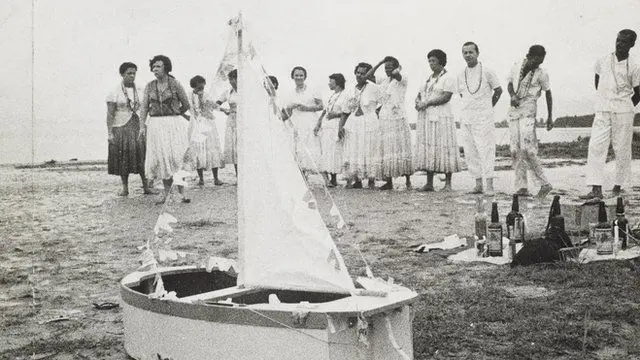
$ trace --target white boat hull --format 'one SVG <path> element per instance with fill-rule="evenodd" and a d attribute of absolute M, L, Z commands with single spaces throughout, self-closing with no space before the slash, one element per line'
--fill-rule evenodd
<path fill-rule="evenodd" d="M 411 304 L 418 296 L 408 289 L 386 297 L 353 296 L 330 294 L 301 294 L 311 298 L 310 304 L 285 302 L 296 296 L 296 292 L 235 289 L 231 286 L 221 289 L 210 288 L 213 294 L 229 290 L 227 295 L 233 302 L 206 303 L 202 301 L 187 302 L 186 297 L 197 298 L 199 294 L 178 294 L 179 300 L 154 299 L 148 296 L 154 273 L 135 272 L 122 279 L 121 289 L 124 324 L 125 350 L 134 359 L 149 359 L 196 360 L 201 359 L 232 360 L 255 359 L 328 360 L 369 359 L 384 360 L 413 358 L 412 327 L 413 314 Z M 206 273 L 204 269 L 190 268 L 167 268 L 161 270 L 166 291 L 183 290 L 209 277 L 219 276 L 225 279 L 217 285 L 229 285 L 230 278 L 223 272 Z M 273 292 L 285 300 L 280 303 L 256 302 Z M 358 313 L 369 323 L 368 329 L 358 323 Z M 330 301 L 318 302 L 321 296 L 327 296 Z M 358 336 L 362 329 L 366 329 L 367 336 Z M 207 292 L 201 286 L 199 292 Z M 175 281 L 185 282 L 182 286 Z"/>

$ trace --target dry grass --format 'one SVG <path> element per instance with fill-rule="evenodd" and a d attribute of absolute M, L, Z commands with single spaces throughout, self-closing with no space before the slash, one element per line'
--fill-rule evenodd
<path fill-rule="evenodd" d="M 390 276 L 419 292 L 422 296 L 415 306 L 414 345 L 415 359 L 640 359 L 640 262 L 636 260 L 587 264 L 554 264 L 512 269 L 478 263 L 454 264 L 445 259 L 452 251 L 420 254 L 409 251 L 409 245 L 435 241 L 452 233 L 468 237 L 472 230 L 473 197 L 462 192 L 425 194 L 414 191 L 379 192 L 338 188 L 331 191 L 349 225 L 347 230 L 330 227 L 353 275 L 364 274 L 364 266 L 352 244 L 359 242 L 365 257 L 377 276 Z M 49 171 L 45 169 L 3 169 L 0 174 L 0 283 L 0 359 L 125 359 L 121 310 L 95 310 L 92 302 L 119 301 L 118 280 L 137 267 L 139 251 L 135 248 L 148 240 L 160 210 L 154 203 L 155 197 L 142 196 L 137 179 L 131 181 L 132 195 L 127 199 L 118 198 L 119 179 L 97 171 Z M 170 203 L 169 210 L 180 220 L 172 235 L 174 248 L 200 255 L 236 256 L 236 213 L 234 180 L 230 170 L 220 173 L 227 185 L 190 190 L 191 204 Z M 532 203 L 526 208 L 531 229 L 542 229 L 548 203 Z M 628 217 L 637 219 L 639 197 L 631 196 Z M 502 211 L 509 207 L 509 194 L 497 194 Z M 545 296 L 530 296 L 524 289 L 546 288 Z M 315 190 L 321 208 L 327 209 L 327 199 Z M 66 321 L 46 322 L 61 315 L 68 317 Z"/>

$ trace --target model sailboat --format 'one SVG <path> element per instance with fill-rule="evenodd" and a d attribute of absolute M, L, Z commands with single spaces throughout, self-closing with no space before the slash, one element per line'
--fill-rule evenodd
<path fill-rule="evenodd" d="M 237 274 L 222 267 L 210 272 L 200 267 L 159 268 L 154 271 L 131 273 L 122 280 L 121 291 L 124 312 L 125 348 L 129 355 L 137 359 L 283 359 L 413 359 L 411 303 L 417 299 L 416 293 L 404 287 L 369 277 L 353 281 L 305 183 L 292 153 L 281 121 L 265 88 L 265 74 L 250 52 L 245 50 L 241 17 L 231 22 L 237 51 L 238 87 L 237 121 L 238 137 L 238 229 L 239 251 Z M 164 289 L 177 295 L 168 299 L 152 296 L 156 277 L 161 277 Z"/>

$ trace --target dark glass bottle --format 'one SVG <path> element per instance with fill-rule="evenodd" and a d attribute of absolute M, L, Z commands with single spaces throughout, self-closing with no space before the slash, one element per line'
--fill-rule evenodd
<path fill-rule="evenodd" d="M 599 203 L 598 222 L 594 230 L 594 234 L 596 246 L 596 251 L 598 255 L 608 255 L 613 253 L 613 240 L 612 236 L 613 234 L 612 227 L 607 218 L 607 212 L 605 204 L 602 200 Z"/>
<path fill-rule="evenodd" d="M 491 222 L 487 228 L 487 240 L 488 256 L 503 256 L 503 229 L 502 225 L 499 221 L 499 218 L 497 202 L 493 202 L 492 205 L 491 218 Z"/>
<path fill-rule="evenodd" d="M 512 204 L 512 210 L 507 215 L 506 220 L 507 234 L 507 238 L 513 240 L 517 243 L 521 243 L 524 242 L 525 231 L 525 227 L 523 215 L 519 211 L 519 206 L 518 195 L 514 194 Z"/>
<path fill-rule="evenodd" d="M 476 202 L 475 226 L 475 235 L 477 239 L 481 240 L 486 237 L 487 233 L 487 215 L 485 211 L 484 204 L 484 198 L 479 197 Z"/>
<path fill-rule="evenodd" d="M 617 198 L 616 214 L 616 218 L 613 224 L 615 228 L 616 224 L 618 228 L 618 238 L 621 243 L 621 249 L 625 250 L 628 246 L 627 242 L 628 226 L 628 221 L 625 216 L 625 212 L 624 205 L 622 196 Z"/>

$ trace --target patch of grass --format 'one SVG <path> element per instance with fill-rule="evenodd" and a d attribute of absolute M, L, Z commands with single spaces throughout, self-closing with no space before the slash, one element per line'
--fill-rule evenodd
<path fill-rule="evenodd" d="M 56 337 L 44 339 L 37 339 L 22 347 L 5 351 L 0 353 L 0 359 L 15 359 L 24 357 L 28 359 L 31 354 L 49 353 L 53 353 L 57 355 L 68 354 L 72 355 L 82 351 L 91 350 L 95 352 L 100 352 L 106 354 L 115 348 L 120 348 L 122 345 L 122 338 L 114 336 L 106 336 L 102 338 L 82 338 L 75 340 L 68 340 Z"/>
<path fill-rule="evenodd" d="M 506 267 L 494 267 L 471 275 L 482 285 L 470 287 L 454 282 L 438 279 L 415 306 L 416 312 L 414 323 L 414 346 L 417 359 L 432 358 L 437 350 L 439 358 L 463 359 L 470 358 L 513 359 L 595 359 L 594 352 L 607 348 L 622 349 L 630 355 L 640 355 L 640 346 L 636 344 L 639 332 L 640 308 L 636 301 L 640 296 L 638 260 L 585 264 L 548 264 L 510 269 Z M 532 285 L 557 290 L 555 294 L 547 297 L 529 298 L 513 298 L 500 287 L 507 285 L 512 286 Z M 590 315 L 590 320 L 587 324 L 587 335 L 583 354 L 583 336 L 587 311 Z M 462 267 L 447 276 L 462 276 L 467 271 Z M 417 289 L 426 288 L 417 282 Z"/>

